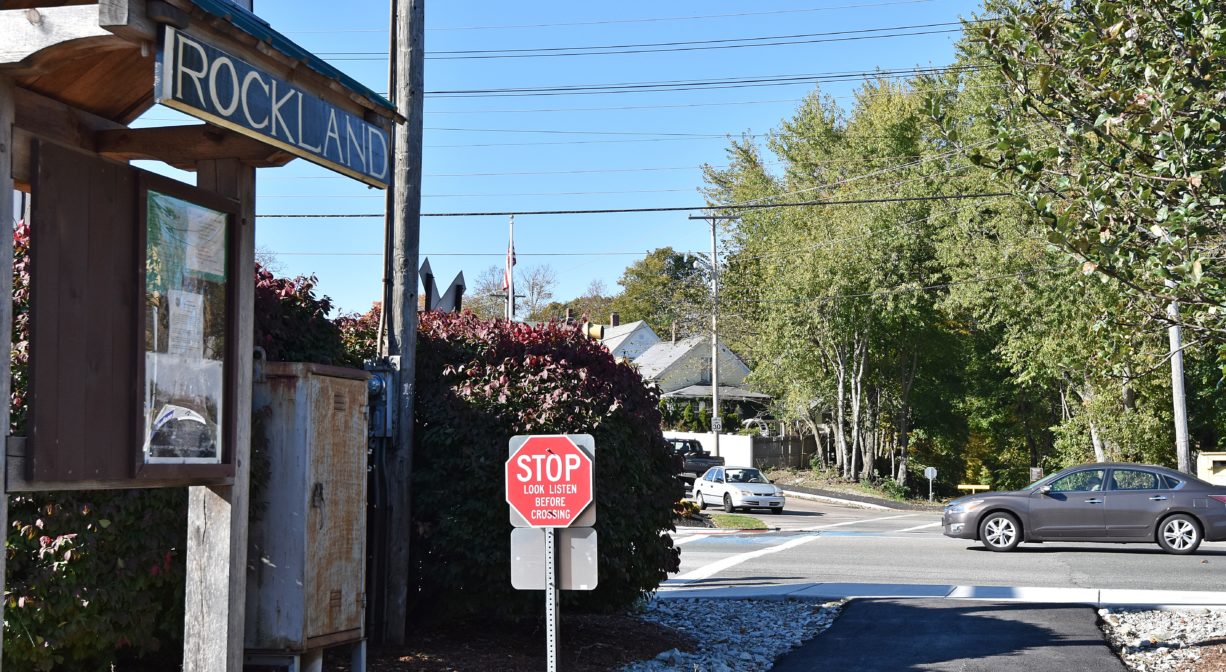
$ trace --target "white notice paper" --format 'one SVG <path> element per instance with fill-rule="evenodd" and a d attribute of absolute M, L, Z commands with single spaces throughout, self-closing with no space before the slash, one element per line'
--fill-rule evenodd
<path fill-rule="evenodd" d="M 218 278 L 225 278 L 225 246 L 226 213 L 200 208 L 192 208 L 188 213 L 188 221 L 186 243 L 186 265 L 189 270 Z"/>
<path fill-rule="evenodd" d="M 169 318 L 168 353 L 172 355 L 183 355 L 199 358 L 203 358 L 204 334 L 203 316 L 204 312 L 204 295 L 178 290 L 168 290 Z"/>

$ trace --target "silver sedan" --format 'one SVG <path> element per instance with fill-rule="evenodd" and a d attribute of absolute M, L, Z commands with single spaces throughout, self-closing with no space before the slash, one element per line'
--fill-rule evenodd
<path fill-rule="evenodd" d="M 709 505 L 722 505 L 725 511 L 731 513 L 740 507 L 747 510 L 755 508 L 767 509 L 776 514 L 782 513 L 785 505 L 785 497 L 781 489 L 774 485 L 756 468 L 728 466 L 711 467 L 694 485 L 694 496 L 702 510 Z"/>
<path fill-rule="evenodd" d="M 991 551 L 1011 551 L 1021 542 L 1061 541 L 1123 543 L 1156 543 L 1168 553 L 1190 554 L 1204 541 L 1226 541 L 1226 487 L 1216 486 L 1181 472 L 1159 466 L 1118 463 L 1095 463 L 1068 468 L 1014 492 L 993 492 L 959 498 L 945 505 L 942 521 L 945 536 L 979 540 Z"/>

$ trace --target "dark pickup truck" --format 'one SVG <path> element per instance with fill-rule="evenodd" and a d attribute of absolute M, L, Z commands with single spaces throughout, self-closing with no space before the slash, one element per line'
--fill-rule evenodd
<path fill-rule="evenodd" d="M 708 452 L 703 449 L 701 443 L 694 439 L 669 438 L 665 440 L 672 446 L 673 453 L 681 460 L 681 470 L 678 474 L 684 482 L 691 483 L 712 467 L 725 465 L 724 457 L 711 457 Z"/>

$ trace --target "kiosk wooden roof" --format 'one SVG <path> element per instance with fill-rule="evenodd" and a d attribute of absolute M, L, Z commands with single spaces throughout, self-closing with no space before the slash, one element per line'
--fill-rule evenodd
<path fill-rule="evenodd" d="M 385 128 L 399 119 L 392 103 L 293 42 L 251 12 L 226 0 L 103 0 L 94 3 L 75 0 L 0 0 L 0 75 L 11 77 L 18 89 L 16 96 L 15 179 L 19 186 L 28 186 L 28 149 L 31 134 L 122 161 L 141 159 L 159 160 L 181 169 L 194 170 L 196 161 L 223 158 L 236 158 L 256 167 L 280 166 L 295 158 L 290 152 L 213 124 L 157 128 L 128 129 L 128 125 L 155 104 L 154 74 L 159 25 L 191 30 L 216 45 L 358 117 Z"/>

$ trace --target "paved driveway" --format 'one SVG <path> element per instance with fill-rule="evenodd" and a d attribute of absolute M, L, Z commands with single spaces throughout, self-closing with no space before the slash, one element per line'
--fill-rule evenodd
<path fill-rule="evenodd" d="M 833 670 L 897 672 L 914 670 L 976 672 L 1026 670 L 1044 671 L 1123 672 L 1126 668 L 1111 651 L 1096 623 L 1096 613 L 1087 607 L 945 600 L 862 600 L 850 602 L 829 630 L 778 659 L 772 672 L 803 672 Z"/>

